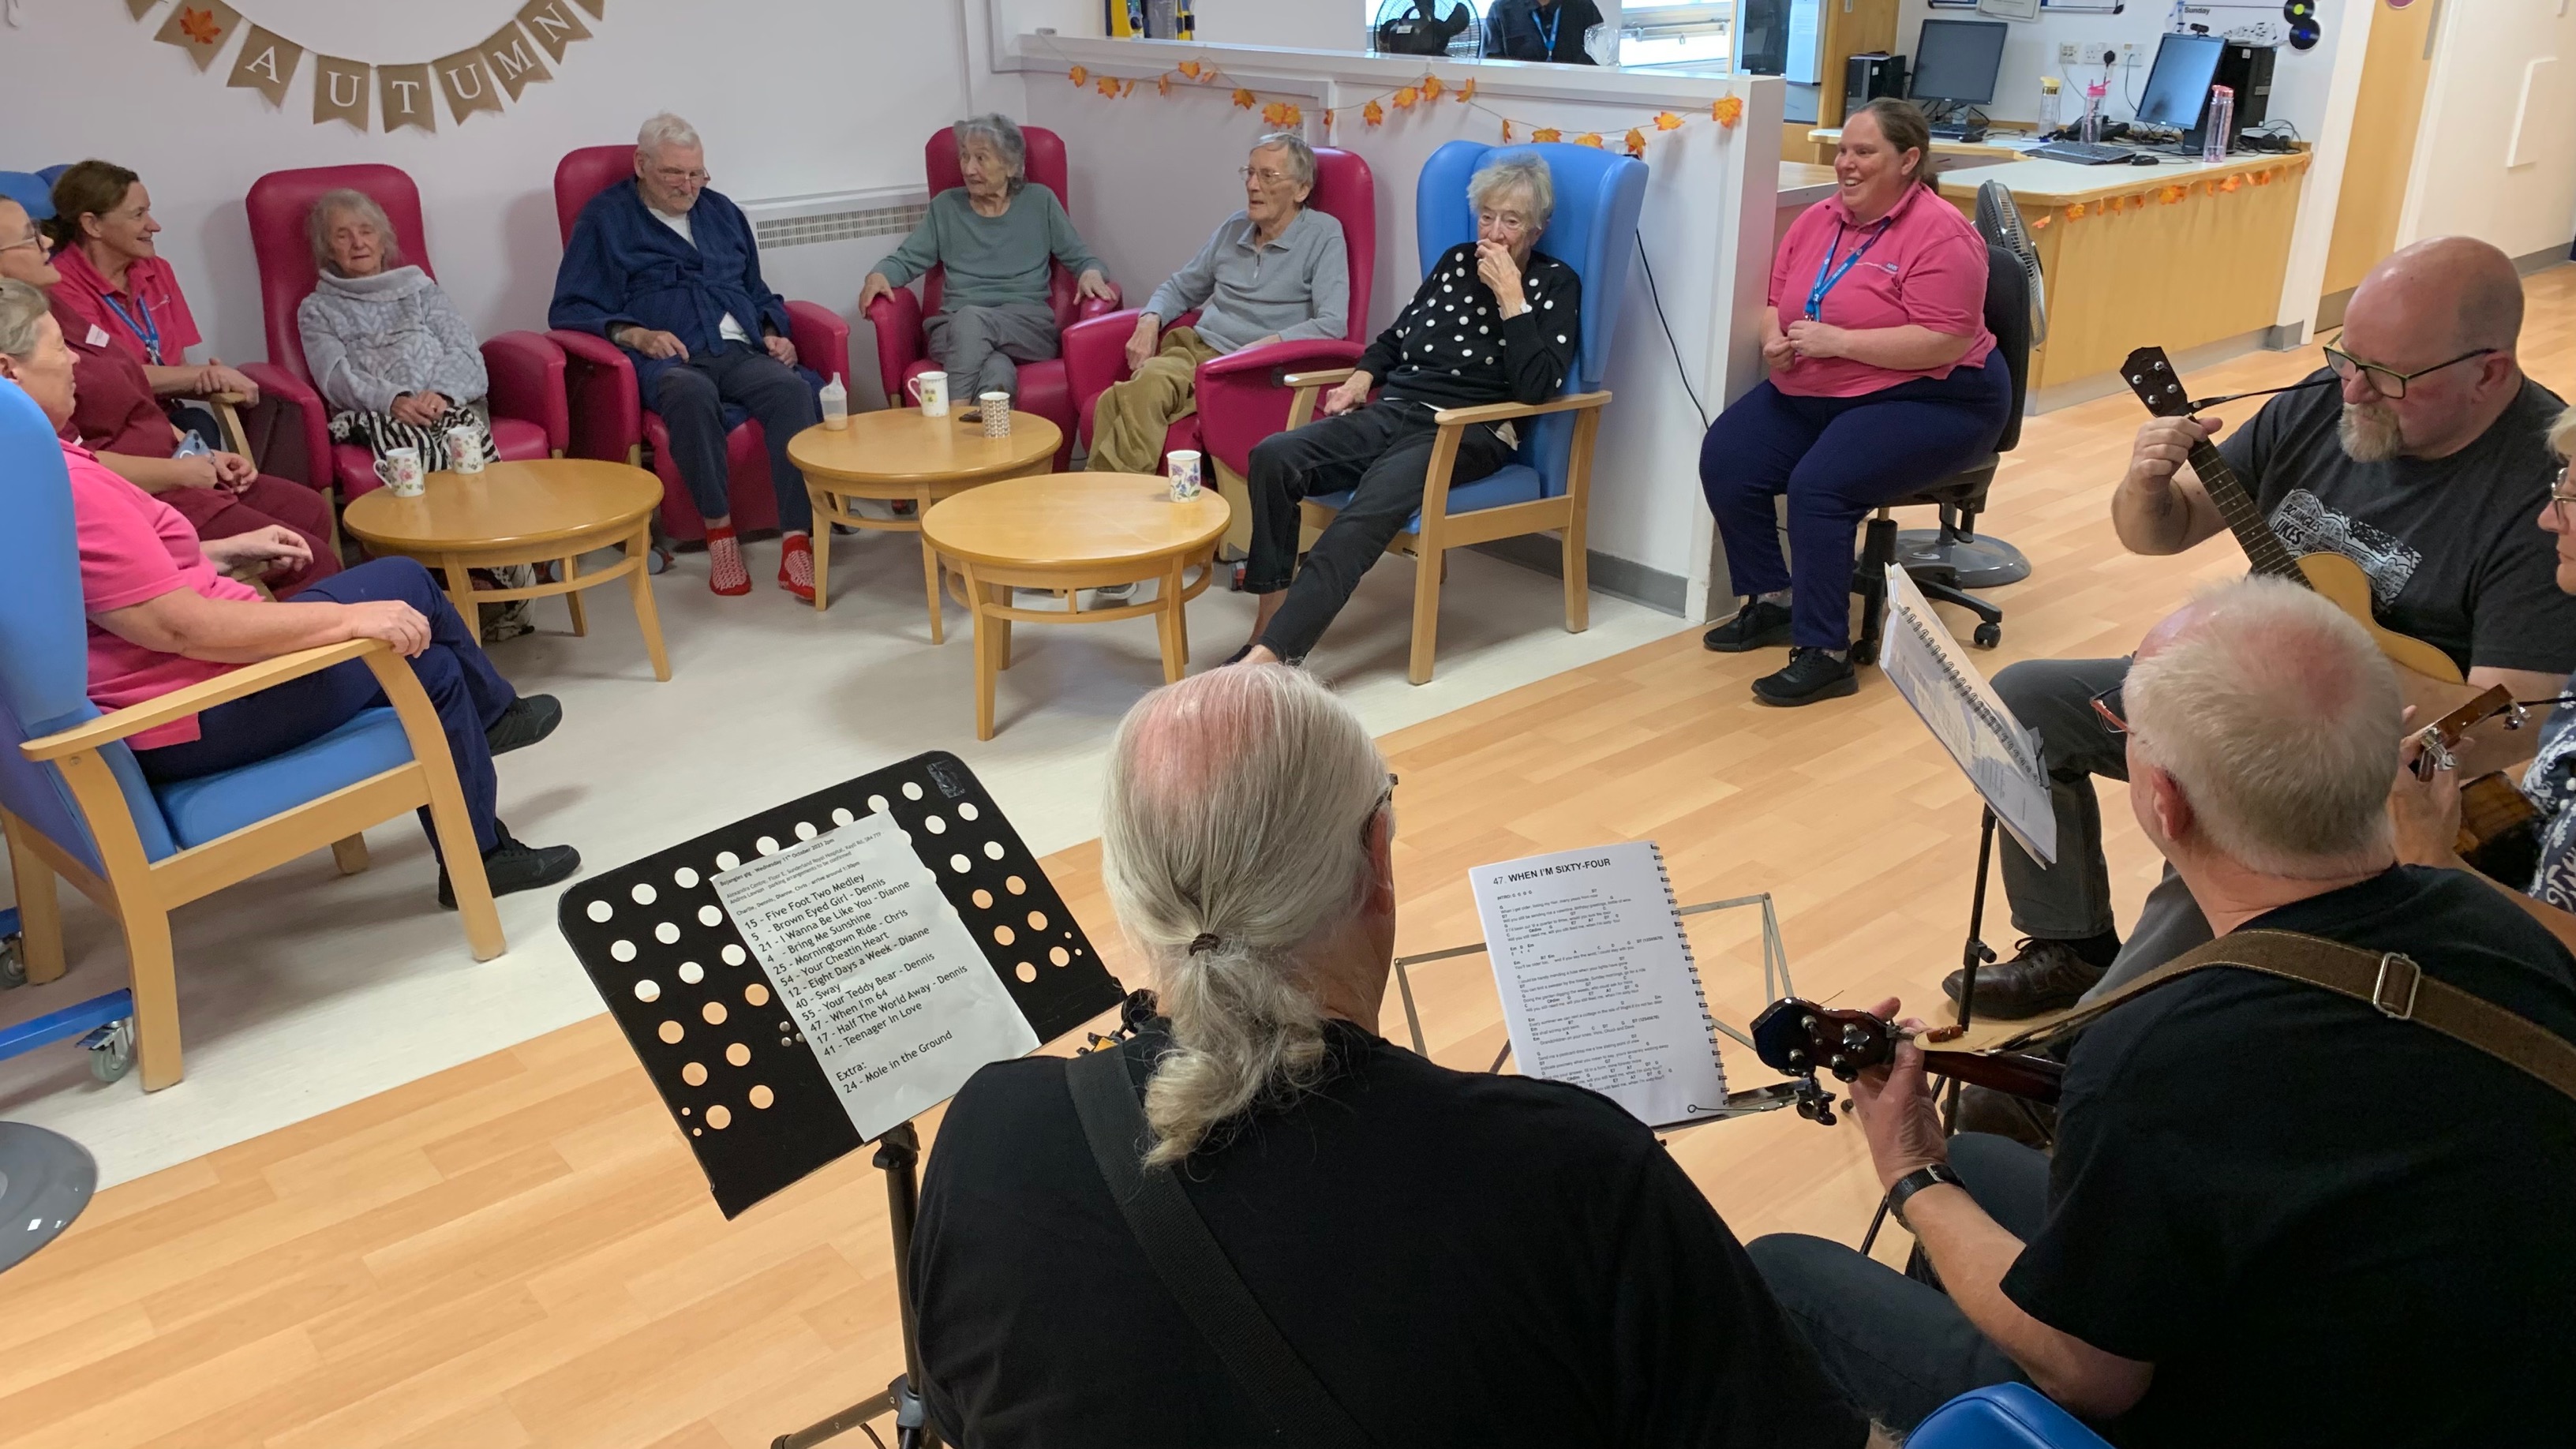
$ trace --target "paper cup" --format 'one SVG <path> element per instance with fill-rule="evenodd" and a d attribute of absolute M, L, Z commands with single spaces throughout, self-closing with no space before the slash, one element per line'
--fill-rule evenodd
<path fill-rule="evenodd" d="M 1202 454 L 1195 450 L 1174 450 L 1166 454 L 1167 471 L 1172 499 L 1178 503 L 1198 497 L 1202 490 Z"/>
<path fill-rule="evenodd" d="M 925 417 L 946 417 L 949 411 L 948 378 L 944 371 L 932 371 L 918 375 L 906 383 L 906 390 Z"/>
<path fill-rule="evenodd" d="M 984 435 L 988 438 L 1005 438 L 1011 434 L 1011 399 L 1008 393 L 991 391 L 979 395 L 978 406 Z"/>
<path fill-rule="evenodd" d="M 374 469 L 381 481 L 396 497 L 418 497 L 424 492 L 424 477 L 418 448 L 401 447 L 389 450 L 374 463 Z"/>

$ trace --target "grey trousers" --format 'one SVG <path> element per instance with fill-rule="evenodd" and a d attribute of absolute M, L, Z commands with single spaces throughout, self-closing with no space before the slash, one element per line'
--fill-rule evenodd
<path fill-rule="evenodd" d="M 1061 342 L 1052 308 L 1043 303 L 1017 303 L 998 306 L 949 306 L 924 321 L 925 336 L 932 354 L 949 376 L 949 391 L 956 407 L 971 406 L 982 392 L 999 391 L 1018 398 L 1017 362 L 1050 360 L 1059 356 Z"/>
<path fill-rule="evenodd" d="M 2006 834 L 2000 842 L 2005 890 L 2015 929 L 2036 939 L 2079 940 L 2115 929 L 2094 776 L 2126 780 L 2125 744 L 2092 709 L 2093 697 L 2123 680 L 2129 660 L 2028 660 L 2005 668 L 1992 682 L 2020 722 L 2038 733 L 2049 774 L 2057 829 L 2058 863 L 2044 867 Z M 2113 967 L 2087 997 L 2103 994 L 2211 938 L 2210 927 L 2171 868 L 2150 894 Z"/>

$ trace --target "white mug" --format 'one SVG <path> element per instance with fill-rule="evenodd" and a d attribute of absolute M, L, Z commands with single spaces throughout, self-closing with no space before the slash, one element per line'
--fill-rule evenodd
<path fill-rule="evenodd" d="M 1171 450 L 1166 456 L 1167 470 L 1172 498 L 1176 503 L 1198 498 L 1202 490 L 1202 455 L 1197 450 Z"/>
<path fill-rule="evenodd" d="M 981 393 L 978 403 L 984 436 L 988 438 L 1005 438 L 1011 434 L 1011 396 L 998 390 Z"/>
<path fill-rule="evenodd" d="M 418 497 L 424 492 L 424 477 L 418 448 L 398 447 L 389 450 L 373 464 L 376 474 L 396 497 Z"/>
<path fill-rule="evenodd" d="M 947 386 L 948 380 L 945 371 L 930 371 L 917 375 L 904 385 L 924 417 L 946 417 L 949 411 Z"/>
<path fill-rule="evenodd" d="M 486 462 L 482 448 L 480 431 L 472 426 L 461 425 L 448 429 L 444 438 L 452 471 L 462 474 L 475 474 L 482 471 Z"/>

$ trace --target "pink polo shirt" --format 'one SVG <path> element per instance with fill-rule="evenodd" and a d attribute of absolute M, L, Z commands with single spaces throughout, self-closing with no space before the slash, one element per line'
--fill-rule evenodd
<path fill-rule="evenodd" d="M 259 601 L 257 591 L 220 573 L 204 556 L 195 530 L 178 512 L 109 470 L 78 443 L 61 443 L 69 473 L 81 569 L 84 610 L 88 614 L 89 698 L 104 712 L 143 702 L 241 667 L 146 649 L 98 626 L 95 616 L 139 604 L 183 588 L 211 599 Z M 131 737 L 132 747 L 146 749 L 194 741 L 201 733 L 195 715 Z"/>
<path fill-rule="evenodd" d="M 114 291 L 78 246 L 66 246 L 51 259 L 62 279 L 52 293 L 54 302 L 96 330 L 83 334 L 93 340 L 100 332 L 140 363 L 177 367 L 185 365 L 184 351 L 202 340 L 171 267 L 157 257 L 134 260 L 127 268 L 124 291 Z M 158 358 L 147 348 L 147 339 L 157 332 Z"/>
<path fill-rule="evenodd" d="M 1824 296 L 1818 320 L 1848 330 L 1915 325 L 1976 340 L 1953 367 L 1917 371 L 1884 368 L 1846 358 L 1802 358 L 1769 376 L 1778 392 L 1797 396 L 1856 397 L 1920 378 L 1943 378 L 1956 367 L 1980 368 L 1995 345 L 1982 320 L 1989 266 L 1985 244 L 1970 222 L 1954 205 L 1918 185 L 1879 223 L 1859 228 L 1839 195 L 1812 205 L 1795 220 L 1775 253 L 1768 296 L 1784 327 L 1805 316 L 1809 296 L 1822 270 L 1839 265 L 1865 244 L 1868 249 Z"/>

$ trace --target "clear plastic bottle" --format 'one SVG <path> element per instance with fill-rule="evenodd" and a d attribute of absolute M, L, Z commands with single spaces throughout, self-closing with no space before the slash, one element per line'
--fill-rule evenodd
<path fill-rule="evenodd" d="M 820 406 L 822 426 L 833 431 L 846 428 L 848 419 L 847 392 L 841 374 L 835 373 L 828 384 L 819 391 L 818 398 Z"/>
<path fill-rule="evenodd" d="M 2233 118 L 2234 99 L 2232 89 L 2223 85 L 2212 85 L 2200 158 L 2205 163 L 2216 164 L 2225 160 L 2234 137 Z"/>
<path fill-rule="evenodd" d="M 2106 94 L 2106 84 L 2098 81 L 2086 87 L 2086 101 L 2080 124 L 2080 140 L 2088 145 L 2100 142 L 2103 125 L 2102 110 Z"/>
<path fill-rule="evenodd" d="M 2041 88 L 2037 122 L 2039 135 L 2046 138 L 2059 129 L 2062 123 L 2061 110 L 2061 81 L 2055 77 L 2043 77 L 2040 82 Z"/>

